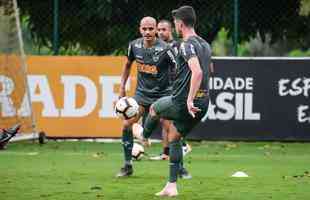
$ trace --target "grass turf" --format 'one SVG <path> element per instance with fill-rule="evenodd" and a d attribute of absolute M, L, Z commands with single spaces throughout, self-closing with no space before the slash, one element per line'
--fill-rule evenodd
<path fill-rule="evenodd" d="M 164 186 L 167 179 L 168 161 L 151 161 L 145 160 L 134 162 L 134 175 L 129 178 L 116 179 L 115 176 L 122 164 L 122 156 L 120 143 L 58 142 L 50 141 L 42 146 L 28 142 L 11 143 L 6 151 L 0 151 L 0 200 L 25 200 L 42 199 L 59 200 L 106 199 L 132 199 L 136 200 L 155 199 L 161 199 L 153 195 Z M 294 199 L 306 200 L 310 199 L 310 143 L 259 143 L 203 142 L 201 143 L 192 143 L 193 150 L 185 159 L 186 166 L 193 175 L 193 180 L 179 180 L 179 195 L 177 199 L 247 200 L 262 199 L 284 200 Z M 250 177 L 248 178 L 232 178 L 231 175 L 237 171 L 245 171 Z M 157 154 L 160 150 L 160 144 L 156 144 L 148 150 L 149 154 Z"/>

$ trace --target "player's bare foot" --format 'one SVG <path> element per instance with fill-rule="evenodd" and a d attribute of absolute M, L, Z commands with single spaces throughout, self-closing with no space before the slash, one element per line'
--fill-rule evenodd
<path fill-rule="evenodd" d="M 164 188 L 159 192 L 154 195 L 158 196 L 162 196 L 163 198 L 163 196 L 170 197 L 174 197 L 178 195 L 177 187 L 176 182 L 172 183 L 168 182 Z"/>

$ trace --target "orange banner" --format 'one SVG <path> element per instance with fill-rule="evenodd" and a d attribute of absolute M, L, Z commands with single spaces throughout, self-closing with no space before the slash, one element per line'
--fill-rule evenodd
<path fill-rule="evenodd" d="M 39 131 L 45 131 L 48 136 L 55 137 L 119 137 L 121 134 L 121 120 L 116 117 L 114 111 L 114 105 L 118 98 L 118 93 L 120 84 L 122 68 L 126 61 L 126 57 L 48 57 L 30 56 L 28 59 L 28 80 L 30 88 L 30 94 L 37 126 Z M 136 70 L 132 70 L 130 79 L 127 84 L 128 88 L 128 96 L 133 95 L 135 84 Z"/>

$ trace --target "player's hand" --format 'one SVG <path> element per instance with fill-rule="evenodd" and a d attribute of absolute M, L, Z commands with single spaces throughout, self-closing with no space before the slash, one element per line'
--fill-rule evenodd
<path fill-rule="evenodd" d="M 194 118 L 195 118 L 195 115 L 196 113 L 202 111 L 197 107 L 195 107 L 193 101 L 188 100 L 187 103 L 187 108 L 190 115 Z"/>
<path fill-rule="evenodd" d="M 126 92 L 124 88 L 123 90 L 121 87 L 119 95 L 119 99 L 126 96 Z"/>

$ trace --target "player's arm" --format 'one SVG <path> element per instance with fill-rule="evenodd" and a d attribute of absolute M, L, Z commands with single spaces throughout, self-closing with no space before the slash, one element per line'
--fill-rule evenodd
<path fill-rule="evenodd" d="M 120 98 L 126 96 L 126 84 L 130 74 L 131 68 L 133 61 L 132 61 L 128 59 L 127 60 L 127 61 L 123 68 L 122 74 L 121 77 L 120 92 L 119 96 Z"/>
<path fill-rule="evenodd" d="M 200 109 L 194 106 L 193 102 L 197 92 L 198 92 L 199 89 L 202 81 L 203 75 L 203 73 L 197 56 L 193 56 L 188 60 L 188 64 L 191 71 L 191 77 L 190 88 L 187 100 L 187 104 L 189 113 L 194 117 L 196 112 L 200 111 Z"/>
<path fill-rule="evenodd" d="M 214 78 L 215 76 L 215 74 L 214 63 L 211 61 L 208 67 L 209 77 L 210 78 Z M 214 104 L 216 98 L 216 94 L 214 90 L 209 90 L 209 96 L 210 102 Z"/>
<path fill-rule="evenodd" d="M 196 113 L 200 111 L 200 109 L 194 106 L 193 102 L 197 92 L 199 90 L 201 82 L 203 77 L 203 73 L 200 65 L 198 57 L 196 53 L 195 48 L 192 43 L 188 43 L 182 42 L 180 48 L 180 52 L 184 59 L 186 60 L 191 71 L 190 89 L 188 94 L 187 101 L 187 105 L 188 111 L 194 118 Z"/>
<path fill-rule="evenodd" d="M 131 43 L 130 42 L 128 49 L 127 60 L 125 65 L 124 65 L 121 77 L 120 92 L 119 96 L 120 98 L 126 96 L 126 84 L 130 74 L 132 64 L 135 58 L 134 59 L 134 54 L 131 47 Z"/>
<path fill-rule="evenodd" d="M 208 72 L 209 70 L 210 76 L 213 76 L 215 72 L 214 69 L 214 64 L 215 63 L 211 62 L 208 67 L 209 68 Z"/>

